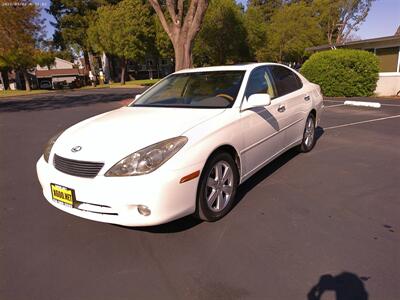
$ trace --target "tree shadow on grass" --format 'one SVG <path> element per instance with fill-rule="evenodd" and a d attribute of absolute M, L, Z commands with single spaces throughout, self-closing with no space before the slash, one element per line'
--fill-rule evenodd
<path fill-rule="evenodd" d="M 107 89 L 85 90 L 68 91 L 39 95 L 33 95 L 16 97 L 5 99 L 0 99 L 0 112 L 13 112 L 28 111 L 51 110 L 74 107 L 85 106 L 100 103 L 106 103 L 130 98 L 133 99 L 136 94 L 142 93 L 145 89 L 133 89 L 135 88 L 125 89 Z"/>

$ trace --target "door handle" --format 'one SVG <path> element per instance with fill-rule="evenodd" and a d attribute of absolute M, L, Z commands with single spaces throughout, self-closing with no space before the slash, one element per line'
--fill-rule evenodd
<path fill-rule="evenodd" d="M 306 101 L 309 101 L 310 100 L 310 96 L 308 95 L 304 97 L 305 102 Z"/>
<path fill-rule="evenodd" d="M 284 105 L 280 105 L 277 110 L 277 111 L 282 113 L 282 111 L 283 113 L 286 109 Z"/>

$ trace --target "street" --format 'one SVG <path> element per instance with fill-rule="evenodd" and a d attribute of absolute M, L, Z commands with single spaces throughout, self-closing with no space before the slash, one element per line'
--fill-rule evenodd
<path fill-rule="evenodd" d="M 47 140 L 57 132 L 91 116 L 122 106 L 141 90 L 125 89 L 96 89 L 5 99 L 0 100 L 0 238 L 0 299 L 8 300 L 29 299 L 83 299 L 87 300 L 122 299 L 312 299 L 313 287 L 327 279 L 346 273 L 338 279 L 342 284 L 326 285 L 322 299 L 334 299 L 334 293 L 346 292 L 355 297 L 359 291 L 365 289 L 369 299 L 396 300 L 400 298 L 400 186 L 400 100 L 379 100 L 383 105 L 380 109 L 345 106 L 341 100 L 327 99 L 316 146 L 309 154 L 298 154 L 292 149 L 265 167 L 242 185 L 238 192 L 238 203 L 224 219 L 215 223 L 200 222 L 188 217 L 164 225 L 145 228 L 130 228 L 94 222 L 76 217 L 55 209 L 44 199 L 36 174 L 36 163 Z"/>

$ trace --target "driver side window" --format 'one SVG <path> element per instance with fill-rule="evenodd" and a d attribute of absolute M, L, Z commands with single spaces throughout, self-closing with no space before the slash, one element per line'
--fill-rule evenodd
<path fill-rule="evenodd" d="M 252 71 L 248 81 L 245 94 L 246 98 L 253 94 L 269 94 L 272 100 L 275 96 L 276 96 L 274 90 L 272 83 L 271 78 L 267 70 L 267 67 L 261 67 Z"/>

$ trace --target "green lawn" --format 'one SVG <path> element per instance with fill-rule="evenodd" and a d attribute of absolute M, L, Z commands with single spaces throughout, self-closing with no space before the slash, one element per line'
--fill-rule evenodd
<path fill-rule="evenodd" d="M 125 85 L 121 85 L 119 82 L 113 83 L 112 82 L 111 87 L 121 87 L 138 86 L 149 86 L 154 84 L 158 82 L 160 80 L 158 79 L 147 79 L 143 80 L 137 80 L 127 81 Z"/>
<path fill-rule="evenodd" d="M 81 88 L 75 89 L 76 90 L 83 89 L 106 88 L 128 88 L 144 86 L 150 86 L 154 84 L 160 80 L 158 79 L 148 79 L 144 80 L 139 80 L 127 81 L 125 85 L 122 85 L 118 82 L 110 84 L 97 85 L 96 87 L 89 86 L 85 86 Z M 4 91 L 0 91 L 0 98 L 4 97 L 21 96 L 25 95 L 42 94 L 55 92 L 55 90 L 30 90 L 32 91 L 18 90 L 13 91 L 11 90 L 8 90 Z M 63 91 L 68 91 L 68 89 L 67 89 Z"/>
<path fill-rule="evenodd" d="M 146 79 L 144 80 L 138 80 L 126 81 L 125 85 L 121 85 L 121 83 L 120 82 L 116 82 L 109 84 L 104 84 L 96 85 L 96 87 L 90 86 L 85 86 L 79 89 L 84 89 L 103 88 L 127 88 L 143 86 L 150 86 L 158 82 L 161 79 L 155 79 L 149 80 L 151 79 Z"/>
<path fill-rule="evenodd" d="M 29 91 L 23 90 L 7 90 L 5 91 L 0 91 L 0 98 L 4 97 L 17 96 L 29 95 L 38 94 L 51 93 L 55 91 L 43 90 L 33 90 Z"/>

